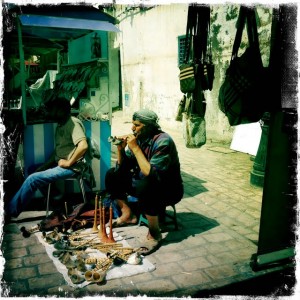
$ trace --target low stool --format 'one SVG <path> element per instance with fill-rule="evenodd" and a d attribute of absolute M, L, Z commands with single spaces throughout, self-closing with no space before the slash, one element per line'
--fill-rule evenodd
<path fill-rule="evenodd" d="M 177 214 L 175 205 L 168 205 L 163 212 L 159 215 L 159 218 L 160 222 L 166 225 L 169 224 L 174 224 L 174 227 L 177 232 L 178 229 Z M 148 221 L 144 214 L 140 214 L 138 225 L 141 226 L 142 224 L 143 223 L 148 226 Z M 166 209 L 166 208 L 170 206 L 171 208 L 172 206 L 173 212 L 168 212 Z M 170 219 L 170 221 L 167 221 L 166 218 Z"/>
<path fill-rule="evenodd" d="M 169 205 L 165 208 L 170 207 L 174 210 L 172 211 L 167 211 L 167 209 L 164 210 L 160 216 L 160 220 L 163 224 L 167 225 L 170 224 L 174 224 L 174 228 L 177 232 L 178 229 L 177 214 L 175 205 Z M 167 218 L 171 220 L 168 221 L 166 220 Z"/>
<path fill-rule="evenodd" d="M 148 226 L 148 221 L 146 217 L 145 218 L 144 214 L 141 213 L 139 217 L 138 227 L 139 226 L 143 225 L 141 224 L 143 223 Z"/>

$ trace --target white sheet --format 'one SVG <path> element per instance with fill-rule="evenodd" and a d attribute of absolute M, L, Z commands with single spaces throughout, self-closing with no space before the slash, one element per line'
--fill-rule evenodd
<path fill-rule="evenodd" d="M 121 266 L 116 266 L 112 265 L 108 271 L 106 275 L 106 280 L 110 280 L 112 279 L 131 276 L 155 270 L 155 266 L 151 263 L 145 258 L 143 258 L 141 264 L 137 265 L 122 264 Z M 52 260 L 57 269 L 63 276 L 65 280 L 70 286 L 75 287 L 81 288 L 89 284 L 94 282 L 85 281 L 80 284 L 73 284 L 68 274 L 68 270 L 64 264 L 60 262 L 60 260 L 52 255 L 53 251 L 57 250 L 53 245 L 49 244 L 44 240 L 41 232 L 35 233 L 40 243 L 44 245 L 48 255 Z M 105 257 L 105 254 L 95 249 L 87 248 L 87 252 L 93 251 L 92 253 L 88 253 L 90 257 Z M 121 236 L 114 232 L 114 238 L 117 243 L 122 243 L 124 247 L 130 247 L 127 241 L 124 240 Z M 81 233 L 88 233 L 92 229 L 87 229 Z M 89 239 L 94 236 L 89 236 L 88 240 Z"/>
<path fill-rule="evenodd" d="M 255 156 L 257 152 L 259 145 L 261 137 L 261 131 L 262 133 L 261 127 L 259 122 L 256 123 L 244 124 L 236 126 L 231 144 L 230 149 L 241 152 L 250 154 L 251 155 Z"/>

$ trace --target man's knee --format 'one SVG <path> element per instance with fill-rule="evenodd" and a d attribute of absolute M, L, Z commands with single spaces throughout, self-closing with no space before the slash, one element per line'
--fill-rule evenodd
<path fill-rule="evenodd" d="M 158 182 L 148 177 L 146 177 L 140 180 L 135 180 L 134 182 L 136 190 L 136 193 L 139 198 L 150 198 L 154 197 L 158 194 L 160 194 L 159 192 L 161 189 L 161 187 Z"/>
<path fill-rule="evenodd" d="M 29 175 L 25 180 L 23 184 L 23 185 L 26 184 L 30 186 L 35 189 L 45 186 L 49 184 L 48 180 L 45 180 L 45 179 L 41 177 L 41 172 L 37 172 Z"/>
<path fill-rule="evenodd" d="M 111 190 L 112 189 L 115 182 L 116 181 L 115 168 L 112 168 L 108 170 L 105 175 L 105 185 L 107 190 Z"/>
<path fill-rule="evenodd" d="M 30 184 L 34 182 L 38 179 L 38 177 L 36 173 L 33 173 L 29 175 L 25 180 L 26 183 L 30 183 Z"/>

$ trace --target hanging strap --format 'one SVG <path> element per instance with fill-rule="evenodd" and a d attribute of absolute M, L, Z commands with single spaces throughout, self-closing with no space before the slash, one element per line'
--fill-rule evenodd
<path fill-rule="evenodd" d="M 235 38 L 232 51 L 232 55 L 231 60 L 232 60 L 236 57 L 237 57 L 238 52 L 241 42 L 242 35 L 243 31 L 246 21 L 246 9 L 243 5 L 242 7 L 241 5 L 238 18 L 236 25 L 236 27 L 237 29 Z"/>
<path fill-rule="evenodd" d="M 201 57 L 201 61 L 205 61 L 204 60 L 207 54 L 207 49 L 208 35 L 210 19 L 210 7 L 208 6 L 203 6 L 201 9 L 201 11 L 199 17 L 202 19 L 198 20 L 201 22 L 201 31 L 199 32 L 201 39 L 201 46 L 202 50 Z"/>
<path fill-rule="evenodd" d="M 250 47 L 254 47 L 253 48 L 256 52 L 257 57 L 260 59 L 260 63 L 262 66 L 262 62 L 261 55 L 259 45 L 258 33 L 256 20 L 256 16 L 254 8 L 252 8 L 249 12 L 247 16 L 247 29 Z"/>
<path fill-rule="evenodd" d="M 210 19 L 209 17 L 208 24 L 208 38 L 207 42 L 208 44 L 207 50 L 208 50 L 207 54 L 208 55 L 203 58 L 207 60 L 207 62 L 212 63 L 212 47 L 211 38 L 211 34 L 210 29 L 211 31 L 210 24 Z"/>
<path fill-rule="evenodd" d="M 208 6 L 200 5 L 202 6 L 198 6 L 196 11 L 197 13 L 197 27 L 195 36 L 194 41 L 194 53 L 195 59 L 197 63 L 203 62 L 204 58 L 206 57 L 207 49 L 208 32 L 209 28 L 210 16 L 210 7 Z"/>
<path fill-rule="evenodd" d="M 200 62 L 205 58 L 207 50 L 208 33 L 210 26 L 210 7 L 202 5 L 190 5 L 188 11 L 188 18 L 187 22 L 186 35 L 184 57 L 184 62 L 186 63 L 191 59 L 196 62 Z"/>
<path fill-rule="evenodd" d="M 238 56 L 238 51 L 241 43 L 242 35 L 245 25 L 246 23 L 247 25 L 247 33 L 250 47 L 252 47 L 257 50 L 260 55 L 259 45 L 258 34 L 257 30 L 256 17 L 254 8 L 244 7 L 246 6 L 241 6 L 240 8 L 239 15 L 236 26 L 237 30 L 233 46 L 231 61 Z"/>
<path fill-rule="evenodd" d="M 196 16 L 195 13 L 194 8 L 193 6 L 189 6 L 188 11 L 187 21 L 186 32 L 185 44 L 184 51 L 184 63 L 186 63 L 189 61 L 192 48 L 193 36 L 195 33 Z"/>

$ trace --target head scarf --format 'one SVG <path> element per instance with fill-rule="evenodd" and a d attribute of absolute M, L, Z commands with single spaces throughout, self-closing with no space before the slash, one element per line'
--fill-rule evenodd
<path fill-rule="evenodd" d="M 160 128 L 160 126 L 158 123 L 158 117 L 156 113 L 150 110 L 146 109 L 140 109 L 140 110 L 134 113 L 133 116 L 133 121 L 137 120 L 146 125 L 148 125 L 152 126 L 156 128 Z"/>

